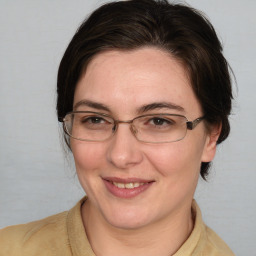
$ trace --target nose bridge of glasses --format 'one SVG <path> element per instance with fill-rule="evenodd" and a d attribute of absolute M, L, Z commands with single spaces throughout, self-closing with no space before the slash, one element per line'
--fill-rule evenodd
<path fill-rule="evenodd" d="M 113 130 L 113 132 L 116 132 L 117 128 L 119 125 L 120 124 L 126 124 L 130 125 L 130 130 L 134 136 L 135 134 L 136 136 L 137 130 L 133 123 L 134 119 L 130 120 L 115 120 Z"/>
<path fill-rule="evenodd" d="M 131 124 L 133 121 L 134 120 L 116 120 L 116 124 Z"/>

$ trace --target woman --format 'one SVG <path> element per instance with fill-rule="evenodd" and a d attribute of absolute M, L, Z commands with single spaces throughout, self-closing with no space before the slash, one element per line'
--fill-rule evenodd
<path fill-rule="evenodd" d="M 132 0 L 109 3 L 96 10 L 81 26 L 71 41 L 64 55 L 59 68 L 57 90 L 58 94 L 57 107 L 59 121 L 63 123 L 66 142 L 73 154 L 77 173 L 80 183 L 87 195 L 71 210 L 36 222 L 7 228 L 0 231 L 0 255 L 94 255 L 98 256 L 119 255 L 234 255 L 225 243 L 209 228 L 203 223 L 199 207 L 193 199 L 199 175 L 206 179 L 210 163 L 214 157 L 217 145 L 227 138 L 229 131 L 228 115 L 230 114 L 232 94 L 228 65 L 222 54 L 221 45 L 212 26 L 199 12 L 186 6 L 169 4 L 165 1 L 143 0 Z"/>

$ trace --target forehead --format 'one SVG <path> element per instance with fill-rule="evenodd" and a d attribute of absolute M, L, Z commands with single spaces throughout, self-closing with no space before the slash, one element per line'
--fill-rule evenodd
<path fill-rule="evenodd" d="M 124 51 L 118 50 L 114 50 L 102 52 L 98 54 L 90 61 L 84 74 L 87 78 L 91 78 L 96 73 L 103 75 L 107 75 L 111 79 L 123 75 L 128 72 L 135 75 L 135 72 L 140 73 L 141 79 L 144 73 L 148 79 L 156 78 L 156 74 L 160 79 L 161 76 L 166 78 L 168 74 L 174 79 L 176 78 L 184 80 L 185 83 L 189 84 L 188 77 L 186 72 L 181 62 L 177 60 L 166 51 L 159 49 L 155 47 L 145 47 L 134 50 Z M 135 79 L 136 77 L 130 78 Z"/>
<path fill-rule="evenodd" d="M 147 104 L 151 102 L 171 102 L 184 108 L 194 105 L 199 105 L 195 97 L 187 75 L 182 64 L 165 51 L 154 48 L 143 48 L 138 50 L 126 51 L 109 51 L 101 53 L 94 57 L 88 65 L 86 71 L 81 77 L 78 83 L 75 91 L 74 104 L 83 99 L 99 102 L 114 107 L 118 106 L 126 110 L 132 106 Z"/>

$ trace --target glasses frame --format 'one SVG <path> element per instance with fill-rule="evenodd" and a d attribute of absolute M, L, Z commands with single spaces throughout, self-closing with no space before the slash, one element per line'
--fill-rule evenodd
<path fill-rule="evenodd" d="M 118 128 L 118 125 L 122 123 L 126 124 L 130 124 L 130 129 L 132 133 L 138 141 L 146 143 L 154 144 L 169 143 L 175 142 L 184 139 L 187 133 L 187 130 L 192 130 L 205 118 L 204 116 L 197 118 L 192 121 L 189 121 L 187 117 L 183 115 L 177 114 L 162 113 L 148 114 L 141 115 L 134 118 L 130 120 L 117 120 L 115 119 L 111 116 L 107 114 L 98 112 L 90 111 L 71 111 L 66 114 L 64 118 L 59 118 L 59 121 L 63 123 L 63 129 L 66 134 L 72 138 L 78 140 L 82 141 L 95 142 L 102 142 L 107 140 L 111 138 L 116 132 Z M 187 129 L 185 135 L 180 139 L 173 141 L 153 142 L 144 141 L 137 138 L 136 133 L 136 131 L 133 125 L 134 120 L 144 117 L 148 117 L 146 116 L 176 116 L 181 117 L 187 120 L 186 123 L 186 127 Z M 66 127 L 65 122 L 65 118 L 66 116 L 71 114 L 75 114 L 76 113 L 90 113 L 100 115 L 111 119 L 115 122 L 113 122 L 112 135 L 107 138 L 104 140 L 91 140 L 76 138 L 71 135 Z"/>

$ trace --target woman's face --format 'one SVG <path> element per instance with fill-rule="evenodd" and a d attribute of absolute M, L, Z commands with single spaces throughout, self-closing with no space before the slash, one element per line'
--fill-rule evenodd
<path fill-rule="evenodd" d="M 103 142 L 88 142 L 71 139 L 71 146 L 75 161 L 78 178 L 88 197 L 88 203 L 93 213 L 99 216 L 101 220 L 120 228 L 137 228 L 153 224 L 163 219 L 168 219 L 181 212 L 190 209 L 193 196 L 197 184 L 201 161 L 209 162 L 214 158 L 216 144 L 211 134 L 207 133 L 203 121 L 193 130 L 188 132 L 183 140 L 171 143 L 153 144 L 140 142 L 133 135 L 128 124 L 120 124 L 114 136 Z M 164 113 L 185 115 L 190 121 L 202 116 L 202 111 L 199 103 L 194 94 L 184 69 L 181 64 L 165 52 L 155 48 L 142 48 L 134 51 L 110 51 L 99 54 L 89 63 L 85 74 L 81 76 L 76 88 L 74 99 L 75 110 L 93 111 L 108 114 L 119 120 L 129 120 L 141 114 Z"/>

